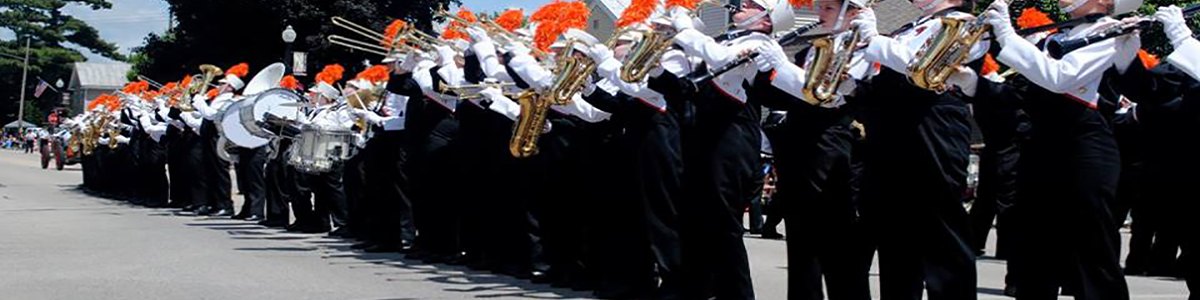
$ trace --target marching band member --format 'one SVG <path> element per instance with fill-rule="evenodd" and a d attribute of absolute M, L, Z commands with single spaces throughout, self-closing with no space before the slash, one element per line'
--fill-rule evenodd
<path fill-rule="evenodd" d="M 1196 150 L 1194 136 L 1197 112 L 1195 104 L 1196 91 L 1200 91 L 1200 80 L 1196 68 L 1200 61 L 1196 51 L 1200 49 L 1200 43 L 1193 37 L 1180 7 L 1158 7 L 1153 19 L 1162 23 L 1167 37 L 1174 50 L 1162 62 L 1139 53 L 1142 64 L 1133 63 L 1117 80 L 1118 92 L 1136 102 L 1130 113 L 1145 130 L 1143 140 L 1147 154 L 1144 159 L 1144 203 L 1133 211 L 1148 210 L 1135 216 L 1134 235 L 1130 240 L 1130 250 L 1126 262 L 1126 275 L 1173 276 L 1183 275 L 1194 298 L 1198 290 L 1197 269 L 1200 265 L 1185 257 L 1194 256 L 1198 242 L 1192 215 L 1196 207 L 1185 195 L 1194 194 L 1189 187 L 1200 179 L 1195 174 L 1194 170 L 1200 163 L 1193 154 Z M 1171 242 L 1173 238 L 1182 247 L 1182 255 Z"/>
<path fill-rule="evenodd" d="M 1128 68 L 1139 46 L 1136 38 L 1125 37 L 1096 43 L 1061 55 L 1060 59 L 1054 58 L 1014 32 L 1006 2 L 997 0 L 989 7 L 985 17 L 1001 49 L 996 60 L 1016 70 L 1031 83 L 1021 96 L 1033 128 L 1029 139 L 1022 145 L 1017 200 L 1020 216 L 1015 225 L 1021 238 L 1010 261 L 1014 267 L 1017 298 L 1043 298 L 1057 295 L 1060 287 L 1073 288 L 1077 298 L 1128 299 L 1128 290 L 1119 266 L 1119 234 L 1110 208 L 1115 200 L 1119 170 L 1117 145 L 1107 120 L 1098 107 L 1102 102 L 1116 103 L 1115 99 L 1102 99 L 1101 89 L 1106 70 L 1115 67 L 1120 73 Z M 1077 0 L 1058 2 L 1070 16 L 1076 18 L 1098 13 L 1113 15 L 1133 11 L 1142 1 L 1104 1 Z M 1103 18 L 1098 21 L 1079 25 L 1063 33 L 1065 40 L 1083 38 L 1120 23 L 1112 18 Z"/>
<path fill-rule="evenodd" d="M 880 73 L 871 79 L 868 92 L 858 97 L 862 111 L 859 119 L 866 128 L 865 154 L 860 196 L 864 222 L 881 237 L 878 244 L 881 295 L 886 298 L 918 299 L 924 290 L 931 299 L 976 299 L 975 255 L 968 242 L 970 223 L 961 203 L 967 174 L 970 128 L 968 124 L 969 112 L 961 94 L 971 94 L 975 80 L 972 76 L 953 77 L 946 81 L 952 90 L 945 92 L 933 92 L 910 83 L 907 67 L 926 42 L 942 31 L 942 17 L 968 19 L 973 17 L 961 11 L 963 0 L 919 0 L 912 3 L 922 10 L 922 17 L 888 36 L 877 35 L 874 12 L 868 9 L 860 12 L 854 24 L 869 43 L 864 52 L 864 60 L 881 64 Z M 981 43 L 970 48 L 966 62 L 973 62 L 983 57 L 988 47 Z M 904 101 L 897 101 L 897 95 L 903 95 Z"/>
<path fill-rule="evenodd" d="M 287 230 L 308 233 L 323 233 L 331 230 L 331 226 L 340 227 L 346 225 L 346 200 L 342 180 L 342 172 L 339 168 L 326 172 L 301 174 L 314 199 L 302 198 L 293 198 L 292 206 L 296 220 Z M 332 85 L 342 78 L 343 67 L 335 64 L 326 66 L 316 77 L 317 81 L 310 90 L 315 107 L 308 111 L 306 118 L 301 119 L 302 126 L 321 131 L 350 131 L 356 119 L 352 109 L 345 109 L 345 103 L 340 101 L 342 93 Z"/>
<path fill-rule="evenodd" d="M 828 291 L 829 299 L 871 299 L 868 277 L 873 251 L 851 191 L 851 148 L 854 140 L 851 115 L 845 98 L 853 97 L 857 81 L 866 80 L 877 72 L 873 65 L 863 59 L 863 52 L 856 49 L 836 49 L 832 51 L 849 51 L 847 77 L 837 88 L 837 94 L 828 102 L 809 98 L 802 92 L 816 58 L 813 48 L 796 54 L 796 63 L 789 62 L 786 54 L 778 44 L 765 44 L 756 51 L 761 54 L 756 60 L 760 72 L 771 72 L 769 95 L 760 98 L 766 101 L 785 100 L 781 103 L 767 103 L 786 110 L 777 136 L 771 143 L 778 180 L 775 206 L 783 208 L 788 234 L 793 237 L 807 236 L 812 238 L 788 238 L 788 291 L 790 299 L 825 299 L 823 290 Z M 849 24 L 867 5 L 865 0 L 817 1 L 817 12 L 823 27 L 835 34 L 830 41 L 835 45 L 841 45 L 855 29 Z M 825 74 L 829 76 L 840 76 L 844 74 Z"/>
<path fill-rule="evenodd" d="M 286 229 L 291 225 L 289 221 L 289 204 L 300 199 L 307 199 L 311 197 L 303 179 L 303 174 L 293 166 L 288 163 L 288 152 L 293 143 L 292 139 L 285 138 L 269 144 L 271 154 L 264 167 L 265 197 L 265 213 L 264 220 L 258 221 L 259 225 L 274 228 Z M 280 85 L 297 93 L 304 93 L 298 82 L 283 83 L 290 77 L 293 82 L 295 78 L 289 75 L 280 81 Z M 298 217 L 304 215 L 302 206 L 293 206 L 293 215 Z M 292 226 L 292 228 L 301 229 L 298 227 Z"/>
<path fill-rule="evenodd" d="M 193 102 L 193 107 L 197 108 L 196 114 L 202 118 L 198 133 L 201 139 L 203 165 L 202 180 L 206 181 L 207 195 L 206 207 L 201 207 L 195 212 L 199 215 L 205 215 L 229 217 L 234 216 L 231 189 L 231 179 L 229 173 L 229 162 L 220 159 L 217 153 L 219 134 L 216 127 L 214 110 L 203 110 L 204 105 L 196 106 L 201 102 L 208 101 L 215 102 L 221 99 L 232 99 L 236 93 L 244 87 L 245 83 L 241 78 L 248 75 L 248 64 L 241 63 L 228 69 L 224 78 L 220 81 L 222 85 L 218 89 L 217 96 L 210 99 L 200 98 Z"/>
<path fill-rule="evenodd" d="M 584 100 L 612 113 L 621 131 L 613 157 L 619 163 L 613 167 L 614 186 L 625 187 L 613 199 L 630 199 L 617 205 L 605 199 L 613 214 L 637 221 L 627 225 L 613 224 L 612 235 L 621 237 L 624 242 L 602 244 L 602 251 L 613 254 L 614 261 L 605 261 L 597 268 L 602 277 L 596 295 L 605 298 L 643 298 L 676 299 L 684 296 L 678 210 L 683 200 L 683 162 L 678 114 L 673 110 L 685 101 L 679 92 L 678 80 L 692 72 L 692 64 L 681 50 L 672 48 L 666 51 L 645 79 L 635 82 L 625 82 L 619 74 L 634 42 L 640 41 L 644 35 L 637 31 L 630 31 L 620 38 L 612 51 L 602 44 L 593 46 L 589 54 L 598 64 L 598 73 L 602 79 L 586 88 Z M 658 30 L 664 34 L 674 33 L 668 18 L 660 16 L 651 18 L 650 25 L 642 30 Z M 623 237 L 644 235 L 649 234 L 633 243 Z"/>
<path fill-rule="evenodd" d="M 680 208 L 685 275 L 690 277 L 684 286 L 697 287 L 688 298 L 754 299 L 745 245 L 741 238 L 743 209 L 760 176 L 761 118 L 760 106 L 748 96 L 759 87 L 753 85 L 758 70 L 747 64 L 699 85 L 700 91 L 693 96 L 691 103 L 695 108 L 695 124 L 684 130 L 685 190 L 689 199 L 688 204 Z M 715 40 L 696 30 L 692 17 L 686 14 L 674 13 L 673 25 L 679 31 L 674 41 L 687 55 L 699 57 L 709 68 L 722 67 L 738 58 L 739 54 L 775 42 L 770 35 L 790 30 L 795 21 L 792 3 L 784 0 L 745 0 L 731 18 L 737 28 Z M 712 291 L 698 287 L 712 287 Z"/>

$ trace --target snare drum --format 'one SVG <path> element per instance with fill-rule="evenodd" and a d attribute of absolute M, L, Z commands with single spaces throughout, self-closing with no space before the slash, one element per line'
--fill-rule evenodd
<path fill-rule="evenodd" d="M 318 130 L 314 128 L 305 128 L 296 137 L 288 151 L 288 163 L 302 172 L 312 174 L 328 172 L 338 167 L 346 160 L 352 157 L 356 148 L 354 146 L 355 136 L 352 131 L 332 131 Z"/>

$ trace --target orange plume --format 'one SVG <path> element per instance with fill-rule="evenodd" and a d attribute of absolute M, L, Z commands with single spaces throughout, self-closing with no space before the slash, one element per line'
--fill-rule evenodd
<path fill-rule="evenodd" d="M 468 40 L 469 36 L 462 31 L 469 24 L 464 24 L 456 20 L 450 22 L 444 31 L 441 37 L 442 39 L 449 40 L 455 39 Z M 477 22 L 477 18 L 471 11 L 464 7 L 461 7 L 457 13 L 457 17 L 465 21 L 472 23 Z"/>
<path fill-rule="evenodd" d="M 406 22 L 402 20 L 396 19 L 385 29 L 384 34 L 384 40 L 380 41 L 382 45 L 386 46 L 390 46 L 402 30 L 408 26 Z"/>
<path fill-rule="evenodd" d="M 169 82 L 165 84 L 158 90 L 161 92 L 170 92 L 175 90 L 179 87 L 177 82 Z"/>
<path fill-rule="evenodd" d="M 148 90 L 149 86 L 148 82 L 144 81 L 139 81 L 133 82 L 127 84 L 123 87 L 122 92 L 132 95 L 136 95 L 144 92 Z"/>
<path fill-rule="evenodd" d="M 987 75 L 995 73 L 999 71 L 1000 67 L 998 63 L 991 54 L 986 54 L 981 69 L 980 74 Z"/>
<path fill-rule="evenodd" d="M 581 29 L 586 27 L 590 12 L 582 1 L 565 1 L 555 0 L 555 1 L 540 8 L 531 16 L 530 20 L 538 23 L 538 27 L 534 37 L 535 47 L 544 51 L 548 51 L 551 44 L 563 33 L 572 28 Z"/>
<path fill-rule="evenodd" d="M 665 0 L 665 6 L 668 10 L 677 7 L 682 7 L 688 10 L 695 10 L 698 5 L 700 1 L 698 0 Z"/>
<path fill-rule="evenodd" d="M 375 65 L 357 74 L 355 79 L 361 79 L 366 80 L 372 82 L 382 82 L 388 80 L 389 76 L 389 71 L 387 67 L 382 65 Z"/>
<path fill-rule="evenodd" d="M 147 90 L 141 94 L 141 98 L 145 101 L 148 102 L 154 102 L 155 98 L 159 97 L 161 94 L 157 91 L 151 91 Z"/>
<path fill-rule="evenodd" d="M 1034 7 L 1030 7 L 1023 10 L 1017 20 L 1017 26 L 1021 29 L 1025 29 L 1054 23 L 1050 16 Z M 1058 30 L 1054 29 L 1047 32 L 1052 33 Z"/>
<path fill-rule="evenodd" d="M 120 99 L 116 96 L 111 94 L 106 93 L 102 94 L 91 101 L 87 105 L 87 110 L 92 110 L 96 108 L 100 105 L 104 105 L 109 111 L 113 111 L 118 110 L 121 103 Z"/>
<path fill-rule="evenodd" d="M 617 28 L 622 28 L 631 25 L 641 23 L 648 19 L 655 10 L 658 5 L 658 0 L 633 0 L 624 10 L 615 24 Z"/>
<path fill-rule="evenodd" d="M 239 78 L 244 77 L 248 74 L 249 68 L 248 63 L 240 63 L 226 70 L 225 74 L 233 75 L 239 77 Z"/>
<path fill-rule="evenodd" d="M 209 99 L 215 99 L 218 95 L 219 93 L 217 89 L 213 88 L 214 89 L 209 89 L 206 94 L 206 97 Z"/>
<path fill-rule="evenodd" d="M 523 10 L 519 9 L 509 9 L 497 17 L 494 21 L 496 24 L 507 30 L 511 32 L 514 31 L 522 26 L 524 21 L 524 14 Z"/>
<path fill-rule="evenodd" d="M 1160 62 L 1159 58 L 1152 54 L 1144 50 L 1138 50 L 1138 56 L 1139 60 L 1147 70 L 1152 69 L 1157 66 Z"/>
<path fill-rule="evenodd" d="M 292 75 L 287 75 L 281 79 L 280 84 L 281 87 L 293 90 L 298 90 L 302 88 L 298 80 Z"/>
<path fill-rule="evenodd" d="M 192 80 L 192 76 L 185 76 L 180 82 L 178 85 L 179 88 L 184 89 L 188 88 L 191 84 Z"/>
<path fill-rule="evenodd" d="M 317 82 L 324 82 L 333 86 L 335 83 L 343 78 L 344 69 L 341 65 L 337 64 L 332 64 L 330 65 L 326 65 L 323 69 L 315 78 Z"/>
<path fill-rule="evenodd" d="M 793 7 L 805 7 L 812 6 L 813 4 L 813 0 L 789 0 L 789 2 L 792 6 Z"/>

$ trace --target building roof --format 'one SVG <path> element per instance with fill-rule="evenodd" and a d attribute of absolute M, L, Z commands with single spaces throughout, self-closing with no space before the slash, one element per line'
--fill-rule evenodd
<path fill-rule="evenodd" d="M 131 65 L 126 63 L 101 63 L 75 62 L 70 85 L 74 88 L 119 88 L 128 82 L 127 77 L 127 73 L 131 70 Z"/>
<path fill-rule="evenodd" d="M 907 0 L 883 0 L 875 5 L 874 10 L 876 11 L 878 31 L 882 34 L 888 34 L 917 19 L 921 15 L 921 11 Z"/>

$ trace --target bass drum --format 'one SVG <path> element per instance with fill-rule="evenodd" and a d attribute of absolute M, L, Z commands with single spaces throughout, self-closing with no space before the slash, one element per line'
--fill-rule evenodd
<path fill-rule="evenodd" d="M 220 119 L 220 125 L 222 136 L 230 142 L 239 146 L 247 148 L 256 148 L 265 145 L 270 142 L 270 139 L 256 136 L 251 133 L 247 127 L 242 124 L 240 111 L 246 108 L 251 103 L 248 98 L 241 101 L 230 103 L 226 108 Z"/>
<path fill-rule="evenodd" d="M 267 121 L 267 115 L 286 121 L 299 121 L 302 115 L 300 108 L 306 101 L 303 96 L 291 90 L 283 88 L 275 88 L 264 91 L 250 102 L 244 100 L 237 114 L 242 125 L 254 136 L 265 139 L 270 139 L 277 136 L 259 124 Z"/>

